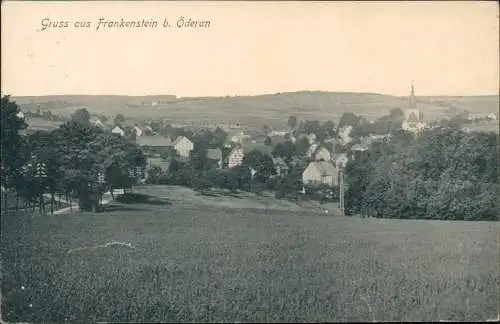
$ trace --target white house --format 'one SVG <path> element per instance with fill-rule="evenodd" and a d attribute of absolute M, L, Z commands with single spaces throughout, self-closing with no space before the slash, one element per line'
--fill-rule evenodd
<path fill-rule="evenodd" d="M 115 126 L 112 130 L 111 132 L 115 134 L 117 134 L 121 136 L 124 136 L 125 134 L 123 130 L 118 126 Z"/>
<path fill-rule="evenodd" d="M 183 136 L 179 136 L 174 142 L 173 144 L 174 148 L 177 152 L 180 157 L 185 159 L 189 158 L 190 152 L 193 150 L 194 146 L 193 142 L 188 139 L 187 137 Z"/>
<path fill-rule="evenodd" d="M 315 161 L 310 163 L 304 171 L 302 175 L 303 185 L 316 185 L 323 184 L 332 187 L 338 185 L 338 170 L 333 163 L 324 161 L 319 162 Z"/>
<path fill-rule="evenodd" d="M 143 136 L 142 135 L 143 131 L 137 126 L 134 126 L 133 130 L 135 133 L 137 137 Z"/>
<path fill-rule="evenodd" d="M 23 112 L 21 111 L 20 111 L 16 114 L 16 118 L 17 117 L 20 119 L 25 119 L 25 116 Z"/>
<path fill-rule="evenodd" d="M 493 113 L 489 113 L 488 115 L 488 118 L 492 120 L 497 120 L 497 114 L 496 114 L 492 112 Z"/>
<path fill-rule="evenodd" d="M 243 148 L 239 147 L 235 147 L 230 153 L 228 156 L 228 168 L 236 167 L 237 166 L 241 165 L 243 161 L 244 153 Z"/>

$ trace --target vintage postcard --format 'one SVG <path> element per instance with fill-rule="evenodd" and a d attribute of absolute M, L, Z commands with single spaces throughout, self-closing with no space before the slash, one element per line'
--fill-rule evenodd
<path fill-rule="evenodd" d="M 498 321 L 500 300 L 499 171 L 499 6 L 493 1 L 432 2 L 246 1 L 4 1 L 1 5 L 1 198 L 0 319 L 5 323 L 186 322 L 277 322 Z"/>

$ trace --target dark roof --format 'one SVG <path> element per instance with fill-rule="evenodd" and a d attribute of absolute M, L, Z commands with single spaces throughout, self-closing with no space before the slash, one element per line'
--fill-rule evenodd
<path fill-rule="evenodd" d="M 222 158 L 222 150 L 218 149 L 208 149 L 207 152 L 207 158 L 214 160 L 221 160 Z"/>
<path fill-rule="evenodd" d="M 141 146 L 160 147 L 173 146 L 172 142 L 170 138 L 158 135 L 155 135 L 151 136 L 140 136 L 136 137 L 136 143 Z"/>

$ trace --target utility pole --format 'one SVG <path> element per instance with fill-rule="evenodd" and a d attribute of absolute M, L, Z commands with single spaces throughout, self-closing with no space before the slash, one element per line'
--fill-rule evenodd
<path fill-rule="evenodd" d="M 345 216 L 344 207 L 344 169 L 345 168 L 341 167 L 339 169 L 339 207 L 342 216 Z"/>

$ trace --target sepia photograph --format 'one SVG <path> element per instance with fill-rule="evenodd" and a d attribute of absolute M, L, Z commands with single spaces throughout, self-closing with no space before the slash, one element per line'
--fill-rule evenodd
<path fill-rule="evenodd" d="M 500 196 L 499 161 L 500 60 L 499 3 L 492 1 L 1 1 L 1 130 L 0 323 L 185 323 L 482 322 L 500 322 Z"/>

